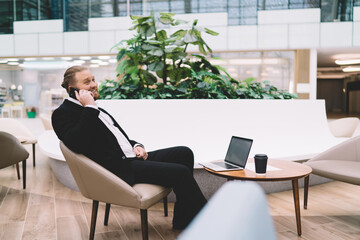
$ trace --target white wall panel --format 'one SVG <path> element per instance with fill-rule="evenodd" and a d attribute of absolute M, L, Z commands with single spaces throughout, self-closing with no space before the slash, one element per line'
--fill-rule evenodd
<path fill-rule="evenodd" d="M 354 22 L 353 24 L 354 28 L 353 37 L 353 46 L 360 46 L 360 22 Z"/>
<path fill-rule="evenodd" d="M 89 52 L 92 53 L 100 53 L 98 54 L 105 53 L 110 53 L 110 49 L 116 44 L 115 37 L 115 32 L 113 31 L 95 31 L 93 32 L 89 32 L 90 39 L 89 44 Z"/>
<path fill-rule="evenodd" d="M 318 23 L 310 23 L 308 24 L 290 24 L 289 27 L 289 48 L 310 48 L 319 47 L 320 41 L 319 42 L 320 36 L 320 24 Z"/>
<path fill-rule="evenodd" d="M 177 14 L 174 19 L 186 20 L 184 21 L 189 21 L 189 25 L 191 25 L 194 20 L 198 18 L 198 22 L 197 26 L 211 27 L 216 26 L 227 26 L 228 24 L 228 18 L 227 13 L 198 13 L 194 14 Z"/>
<path fill-rule="evenodd" d="M 353 23 L 351 22 L 332 22 L 330 23 L 321 23 L 320 28 L 320 47 L 351 47 L 352 45 L 352 31 Z"/>
<path fill-rule="evenodd" d="M 0 56 L 10 56 L 14 55 L 14 35 L 6 34 L 4 35 L 0 35 Z"/>
<path fill-rule="evenodd" d="M 65 32 L 64 35 L 64 54 L 85 54 L 89 53 L 89 32 Z"/>
<path fill-rule="evenodd" d="M 123 40 L 127 40 L 133 37 L 136 33 L 135 31 L 123 30 L 121 31 L 116 31 L 115 39 L 116 43 L 117 43 Z"/>
<path fill-rule="evenodd" d="M 258 23 L 259 25 L 268 24 L 272 24 L 295 23 L 307 23 L 320 22 L 320 9 L 314 8 L 310 9 L 302 9 L 280 10 L 274 10 L 258 11 Z"/>
<path fill-rule="evenodd" d="M 360 7 L 354 7 L 353 10 L 353 19 L 354 23 L 356 21 L 360 21 Z"/>
<path fill-rule="evenodd" d="M 243 50 L 256 49 L 257 47 L 257 26 L 230 26 L 226 29 L 228 29 L 228 49 L 231 50 Z"/>
<path fill-rule="evenodd" d="M 258 45 L 259 49 L 284 49 L 288 48 L 288 25 L 261 25 L 259 26 L 258 27 Z"/>
<path fill-rule="evenodd" d="M 36 21 L 15 21 L 14 24 L 14 34 L 21 33 L 37 33 L 58 32 L 63 32 L 63 20 L 38 20 Z"/>
<path fill-rule="evenodd" d="M 15 55 L 22 56 L 33 55 L 37 55 L 39 54 L 38 39 L 38 34 L 14 34 L 15 42 Z"/>
<path fill-rule="evenodd" d="M 114 30 L 128 30 L 131 26 L 132 20 L 128 17 L 109 17 L 107 18 L 89 18 L 88 22 L 89 24 L 89 31 L 95 31 Z"/>
<path fill-rule="evenodd" d="M 63 54 L 63 33 L 40 33 L 39 36 L 39 54 L 42 55 L 59 55 Z"/>

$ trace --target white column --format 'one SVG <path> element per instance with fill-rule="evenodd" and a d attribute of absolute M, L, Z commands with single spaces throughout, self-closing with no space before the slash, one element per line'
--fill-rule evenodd
<path fill-rule="evenodd" d="M 309 75 L 310 82 L 309 80 L 310 88 L 309 99 L 311 100 L 315 100 L 317 96 L 316 97 L 317 91 L 317 51 L 314 47 L 313 49 L 310 49 L 310 72 L 309 70 L 310 77 Z"/>

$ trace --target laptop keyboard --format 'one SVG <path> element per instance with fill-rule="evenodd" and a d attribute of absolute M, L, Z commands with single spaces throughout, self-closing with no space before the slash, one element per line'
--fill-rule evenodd
<path fill-rule="evenodd" d="M 217 165 L 226 169 L 236 169 L 240 168 L 241 170 L 241 167 L 239 167 L 229 164 L 225 162 L 213 162 L 213 164 Z"/>

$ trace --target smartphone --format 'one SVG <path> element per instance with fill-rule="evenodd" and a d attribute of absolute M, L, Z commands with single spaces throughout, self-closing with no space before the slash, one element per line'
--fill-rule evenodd
<path fill-rule="evenodd" d="M 70 86 L 69 96 L 75 99 L 76 100 L 77 100 L 75 92 L 76 90 L 79 94 L 79 89 L 71 87 Z"/>

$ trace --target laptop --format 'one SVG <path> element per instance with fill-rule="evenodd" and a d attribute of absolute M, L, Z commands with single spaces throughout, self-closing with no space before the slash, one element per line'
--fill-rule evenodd
<path fill-rule="evenodd" d="M 200 163 L 199 164 L 214 171 L 228 171 L 239 170 L 244 169 L 247 162 L 250 151 L 253 141 L 252 139 L 242 138 L 243 137 L 232 136 L 227 152 L 225 159 L 225 161 L 214 162 Z"/>

